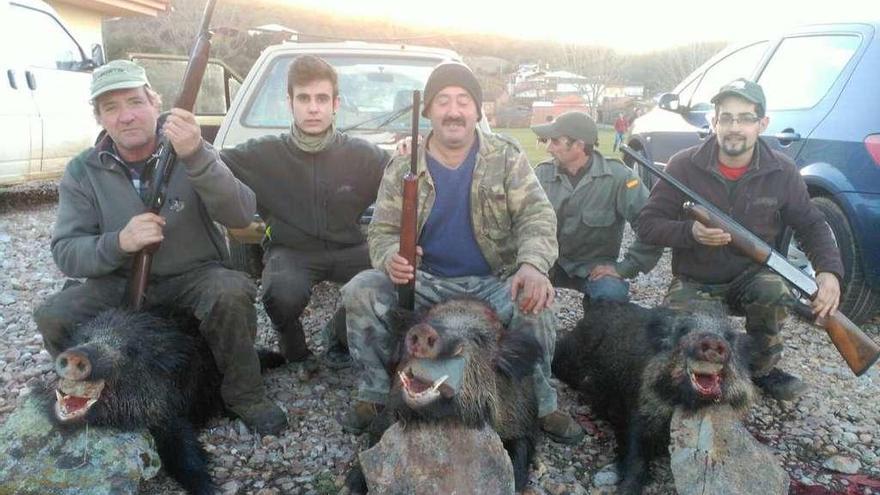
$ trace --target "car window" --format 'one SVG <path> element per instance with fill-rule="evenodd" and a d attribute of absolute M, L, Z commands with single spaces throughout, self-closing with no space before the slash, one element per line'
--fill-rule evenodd
<path fill-rule="evenodd" d="M 162 96 L 162 111 L 168 111 L 172 107 L 179 94 L 188 61 L 184 60 L 159 58 L 135 57 L 134 61 L 145 69 L 152 88 Z M 208 62 L 196 100 L 194 113 L 198 115 L 225 115 L 227 108 L 224 77 L 225 73 L 223 66 L 216 63 Z M 230 77 L 230 83 L 235 80 Z"/>
<path fill-rule="evenodd" d="M 739 77 L 750 77 L 762 58 L 769 45 L 765 40 L 748 46 L 734 52 L 707 69 L 695 90 L 687 106 L 693 111 L 708 111 L 712 109 L 711 99 L 723 85 Z"/>
<path fill-rule="evenodd" d="M 441 61 L 431 58 L 391 58 L 360 56 L 321 56 L 337 70 L 340 98 L 340 108 L 336 116 L 336 124 L 340 129 L 367 122 L 358 128 L 365 129 L 375 128 L 381 124 L 383 129 L 396 130 L 408 130 L 410 123 L 410 113 L 406 112 L 392 122 L 382 122 L 397 110 L 407 107 L 412 103 L 412 90 L 422 89 L 431 71 Z M 243 124 L 250 127 L 285 127 L 290 126 L 291 118 L 286 100 L 287 94 L 287 70 L 295 56 L 275 58 L 272 66 L 266 73 L 243 116 Z M 421 126 L 429 126 L 427 119 L 422 119 Z"/>
<path fill-rule="evenodd" d="M 697 88 L 697 84 L 701 78 L 696 77 L 686 86 L 680 90 L 679 94 L 679 102 L 687 102 L 691 101 L 694 90 Z"/>
<path fill-rule="evenodd" d="M 10 26 L 17 31 L 14 38 L 20 41 L 10 53 L 15 52 L 20 62 L 32 66 L 50 69 L 73 70 L 78 70 L 82 67 L 83 55 L 78 45 L 60 23 L 53 17 L 46 12 L 10 3 L 9 11 L 11 19 Z"/>
<path fill-rule="evenodd" d="M 784 39 L 771 58 L 758 81 L 763 87 L 768 103 L 769 110 L 785 110 L 811 108 L 819 102 L 832 86 L 859 46 L 861 39 L 855 35 L 823 35 L 796 37 Z"/>

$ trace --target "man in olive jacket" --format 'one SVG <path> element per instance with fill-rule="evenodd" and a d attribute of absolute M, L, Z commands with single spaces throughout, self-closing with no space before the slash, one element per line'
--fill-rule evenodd
<path fill-rule="evenodd" d="M 408 155 L 397 158 L 388 166 L 382 181 L 368 238 L 373 269 L 361 273 L 343 288 L 343 299 L 348 315 L 349 346 L 359 372 L 358 401 L 341 422 L 346 430 L 358 432 L 367 427 L 385 402 L 391 383 L 384 366 L 390 356 L 384 313 L 397 304 L 395 286 L 416 278 L 416 307 L 425 308 L 454 296 L 467 295 L 485 300 L 497 312 L 503 324 L 515 328 L 528 325 L 542 347 L 543 360 L 533 375 L 542 427 L 554 440 L 569 443 L 579 442 L 585 433 L 573 419 L 558 409 L 556 392 L 549 383 L 557 320 L 550 307 L 555 293 L 547 274 L 557 256 L 556 220 L 551 206 L 519 145 L 499 136 L 478 131 L 477 123 L 481 116 L 482 91 L 473 73 L 463 64 L 450 62 L 437 65 L 426 83 L 423 115 L 431 120 L 433 130 L 419 147 L 418 254 L 422 258 L 417 270 L 398 254 L 401 216 L 402 178 L 411 165 Z"/>
<path fill-rule="evenodd" d="M 716 110 L 712 122 L 715 134 L 703 144 L 679 152 L 670 159 L 666 171 L 770 245 L 775 245 L 784 229 L 790 226 L 803 244 L 817 273 L 818 292 L 811 304 L 815 315 L 826 316 L 835 311 L 839 302 L 843 265 L 830 229 L 823 215 L 810 201 L 806 185 L 795 164 L 785 155 L 770 148 L 760 136 L 769 123 L 764 92 L 758 83 L 738 78 L 726 85 L 712 98 Z M 784 348 L 780 331 L 786 315 L 785 307 L 794 302 L 789 288 L 783 279 L 730 246 L 730 234 L 720 229 L 710 228 L 685 216 L 681 205 L 688 199 L 665 182 L 659 180 L 639 218 L 638 233 L 644 241 L 673 248 L 672 263 L 673 279 L 664 302 L 671 307 L 683 308 L 698 299 L 722 301 L 735 311 L 745 314 L 747 331 L 753 340 L 751 368 L 754 382 L 767 394 L 779 400 L 791 400 L 799 396 L 805 386 L 799 379 L 777 368 Z"/>
<path fill-rule="evenodd" d="M 350 137 L 337 130 L 334 121 L 340 102 L 337 73 L 333 67 L 319 57 L 304 55 L 293 60 L 288 72 L 288 101 L 293 117 L 290 132 L 250 140 L 234 148 L 222 150 L 222 158 L 238 178 L 254 190 L 260 215 L 267 224 L 262 282 L 264 306 L 278 334 L 282 353 L 290 362 L 303 361 L 310 356 L 300 318 L 309 301 L 313 284 L 326 280 L 345 284 L 357 273 L 370 268 L 367 244 L 359 224 L 361 215 L 375 200 L 381 178 L 389 157 L 387 153 L 364 140 Z M 345 339 L 345 312 L 341 308 L 325 328 L 328 351 L 327 365 L 342 366 L 348 357 L 337 338 Z"/>
<path fill-rule="evenodd" d="M 153 257 L 144 309 L 161 308 L 184 311 L 198 318 L 201 331 L 223 376 L 220 393 L 227 408 L 260 434 L 277 434 L 288 424 L 284 412 L 267 397 L 254 344 L 256 335 L 255 286 L 243 273 L 224 268 L 225 242 L 214 221 L 233 228 L 248 226 L 255 212 L 254 192 L 235 178 L 212 147 L 203 141 L 194 115 L 176 108 L 162 122 L 160 118 L 161 99 L 150 87 L 143 69 L 132 62 L 119 60 L 94 70 L 91 92 L 95 115 L 105 131 L 96 146 L 78 155 L 68 165 L 60 185 L 58 215 L 51 243 L 54 260 L 65 276 L 87 279 L 52 296 L 35 311 L 36 324 L 52 357 L 67 349 L 70 329 L 105 310 L 122 305 L 134 254 L 150 244 L 162 242 Z M 160 131 L 168 138 L 178 157 L 166 191 L 166 202 L 159 214 L 146 213 L 145 196 L 151 179 Z"/>
<path fill-rule="evenodd" d="M 568 112 L 558 117 L 554 122 L 532 127 L 533 131 L 541 138 L 548 140 L 548 151 L 554 159 L 536 166 L 536 174 L 556 212 L 560 255 L 550 274 L 554 285 L 578 290 L 591 300 L 608 300 L 626 302 L 629 298 L 629 285 L 626 280 L 650 271 L 656 264 L 662 254 L 662 247 L 649 246 L 637 239 L 630 245 L 622 260 L 618 261 L 624 230 L 624 222 L 634 224 L 648 196 L 648 191 L 632 170 L 618 160 L 606 158 L 594 148 L 598 138 L 598 130 L 594 121 L 583 112 Z"/>

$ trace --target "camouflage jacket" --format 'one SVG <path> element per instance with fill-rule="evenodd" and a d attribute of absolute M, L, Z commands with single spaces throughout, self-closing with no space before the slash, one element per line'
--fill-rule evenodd
<path fill-rule="evenodd" d="M 477 130 L 479 145 L 470 193 L 471 219 L 476 242 L 495 275 L 502 276 L 510 275 L 523 263 L 529 263 L 546 275 L 558 255 L 555 214 L 526 157 L 516 143 L 496 134 L 485 134 Z M 410 167 L 410 156 L 397 156 L 387 167 L 381 183 L 374 213 L 368 232 L 371 262 L 376 269 L 384 270 L 385 261 L 399 250 L 399 241 L 402 199 L 402 179 Z M 427 170 L 424 145 L 418 149 L 418 238 L 434 204 L 435 192 L 433 180 Z"/>

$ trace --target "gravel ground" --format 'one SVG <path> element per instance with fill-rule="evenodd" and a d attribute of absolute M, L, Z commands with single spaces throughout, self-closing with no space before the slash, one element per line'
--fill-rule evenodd
<path fill-rule="evenodd" d="M 747 419 L 747 426 L 757 439 L 774 450 L 793 480 L 792 494 L 844 493 L 849 494 L 880 493 L 876 483 L 880 476 L 880 403 L 876 396 L 880 379 L 880 366 L 855 379 L 822 331 L 795 320 L 786 326 L 786 351 L 781 367 L 809 382 L 810 389 L 799 402 L 785 403 L 760 398 Z M 335 371 L 316 365 L 282 367 L 266 375 L 270 396 L 287 411 L 292 426 L 280 437 L 251 435 L 240 422 L 216 418 L 201 434 L 201 439 L 213 457 L 213 475 L 222 493 L 293 494 L 337 494 L 352 456 L 360 446 L 361 439 L 344 433 L 333 417 L 346 410 L 352 400 L 354 377 L 350 370 Z M 53 373 L 30 313 L 36 305 L 63 286 L 64 278 L 54 265 L 48 248 L 55 215 L 57 194 L 50 183 L 28 187 L 0 190 L 0 359 L 0 423 L 21 402 L 29 384 Z M 564 385 L 559 385 L 561 406 L 571 411 L 592 433 L 575 448 L 541 440 L 538 450 L 538 459 L 532 473 L 532 492 L 553 494 L 614 493 L 613 486 L 607 486 L 614 444 L 608 425 L 592 420 L 590 413 Z M 320 284 L 303 318 L 314 351 L 322 351 L 318 336 L 322 324 L 331 316 L 338 292 L 334 286 Z M 652 273 L 633 281 L 632 300 L 643 305 L 659 304 L 670 276 L 668 254 Z M 578 293 L 561 289 L 556 308 L 564 330 L 571 328 L 581 315 Z M 649 493 L 672 493 L 668 463 L 658 462 Z M 143 485 L 142 494 L 184 493 L 163 474 Z M 258 306 L 260 344 L 275 345 L 266 314 Z M 880 332 L 880 319 L 862 327 L 876 338 Z"/>

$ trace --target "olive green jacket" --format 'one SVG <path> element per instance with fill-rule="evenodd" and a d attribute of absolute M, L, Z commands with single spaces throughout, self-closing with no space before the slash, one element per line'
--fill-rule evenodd
<path fill-rule="evenodd" d="M 529 263 L 546 275 L 556 259 L 558 251 L 555 214 L 524 153 L 515 142 L 496 134 L 485 134 L 477 130 L 479 144 L 470 195 L 471 217 L 476 243 L 496 276 L 509 276 L 523 263 Z M 385 261 L 399 250 L 402 190 L 402 179 L 410 167 L 410 156 L 397 156 L 387 167 L 380 186 L 374 213 L 368 232 L 371 262 L 376 269 L 384 270 Z M 427 170 L 424 145 L 418 149 L 418 200 L 417 239 L 432 209 L 436 192 L 433 179 Z M 424 142 L 430 142 L 431 134 Z"/>
<path fill-rule="evenodd" d="M 633 278 L 640 272 L 646 273 L 654 267 L 662 254 L 662 248 L 642 243 L 638 239 L 629 247 L 622 260 L 618 261 L 624 230 L 624 221 L 633 225 L 648 197 L 648 191 L 633 171 L 617 160 L 603 157 L 598 151 L 592 150 L 592 163 L 585 176 L 573 187 L 568 177 L 555 160 L 543 162 L 536 167 L 536 174 L 556 212 L 558 225 L 559 258 L 558 264 L 569 276 L 586 278 L 594 266 L 601 264 L 614 265 L 617 272 L 624 278 Z"/>

